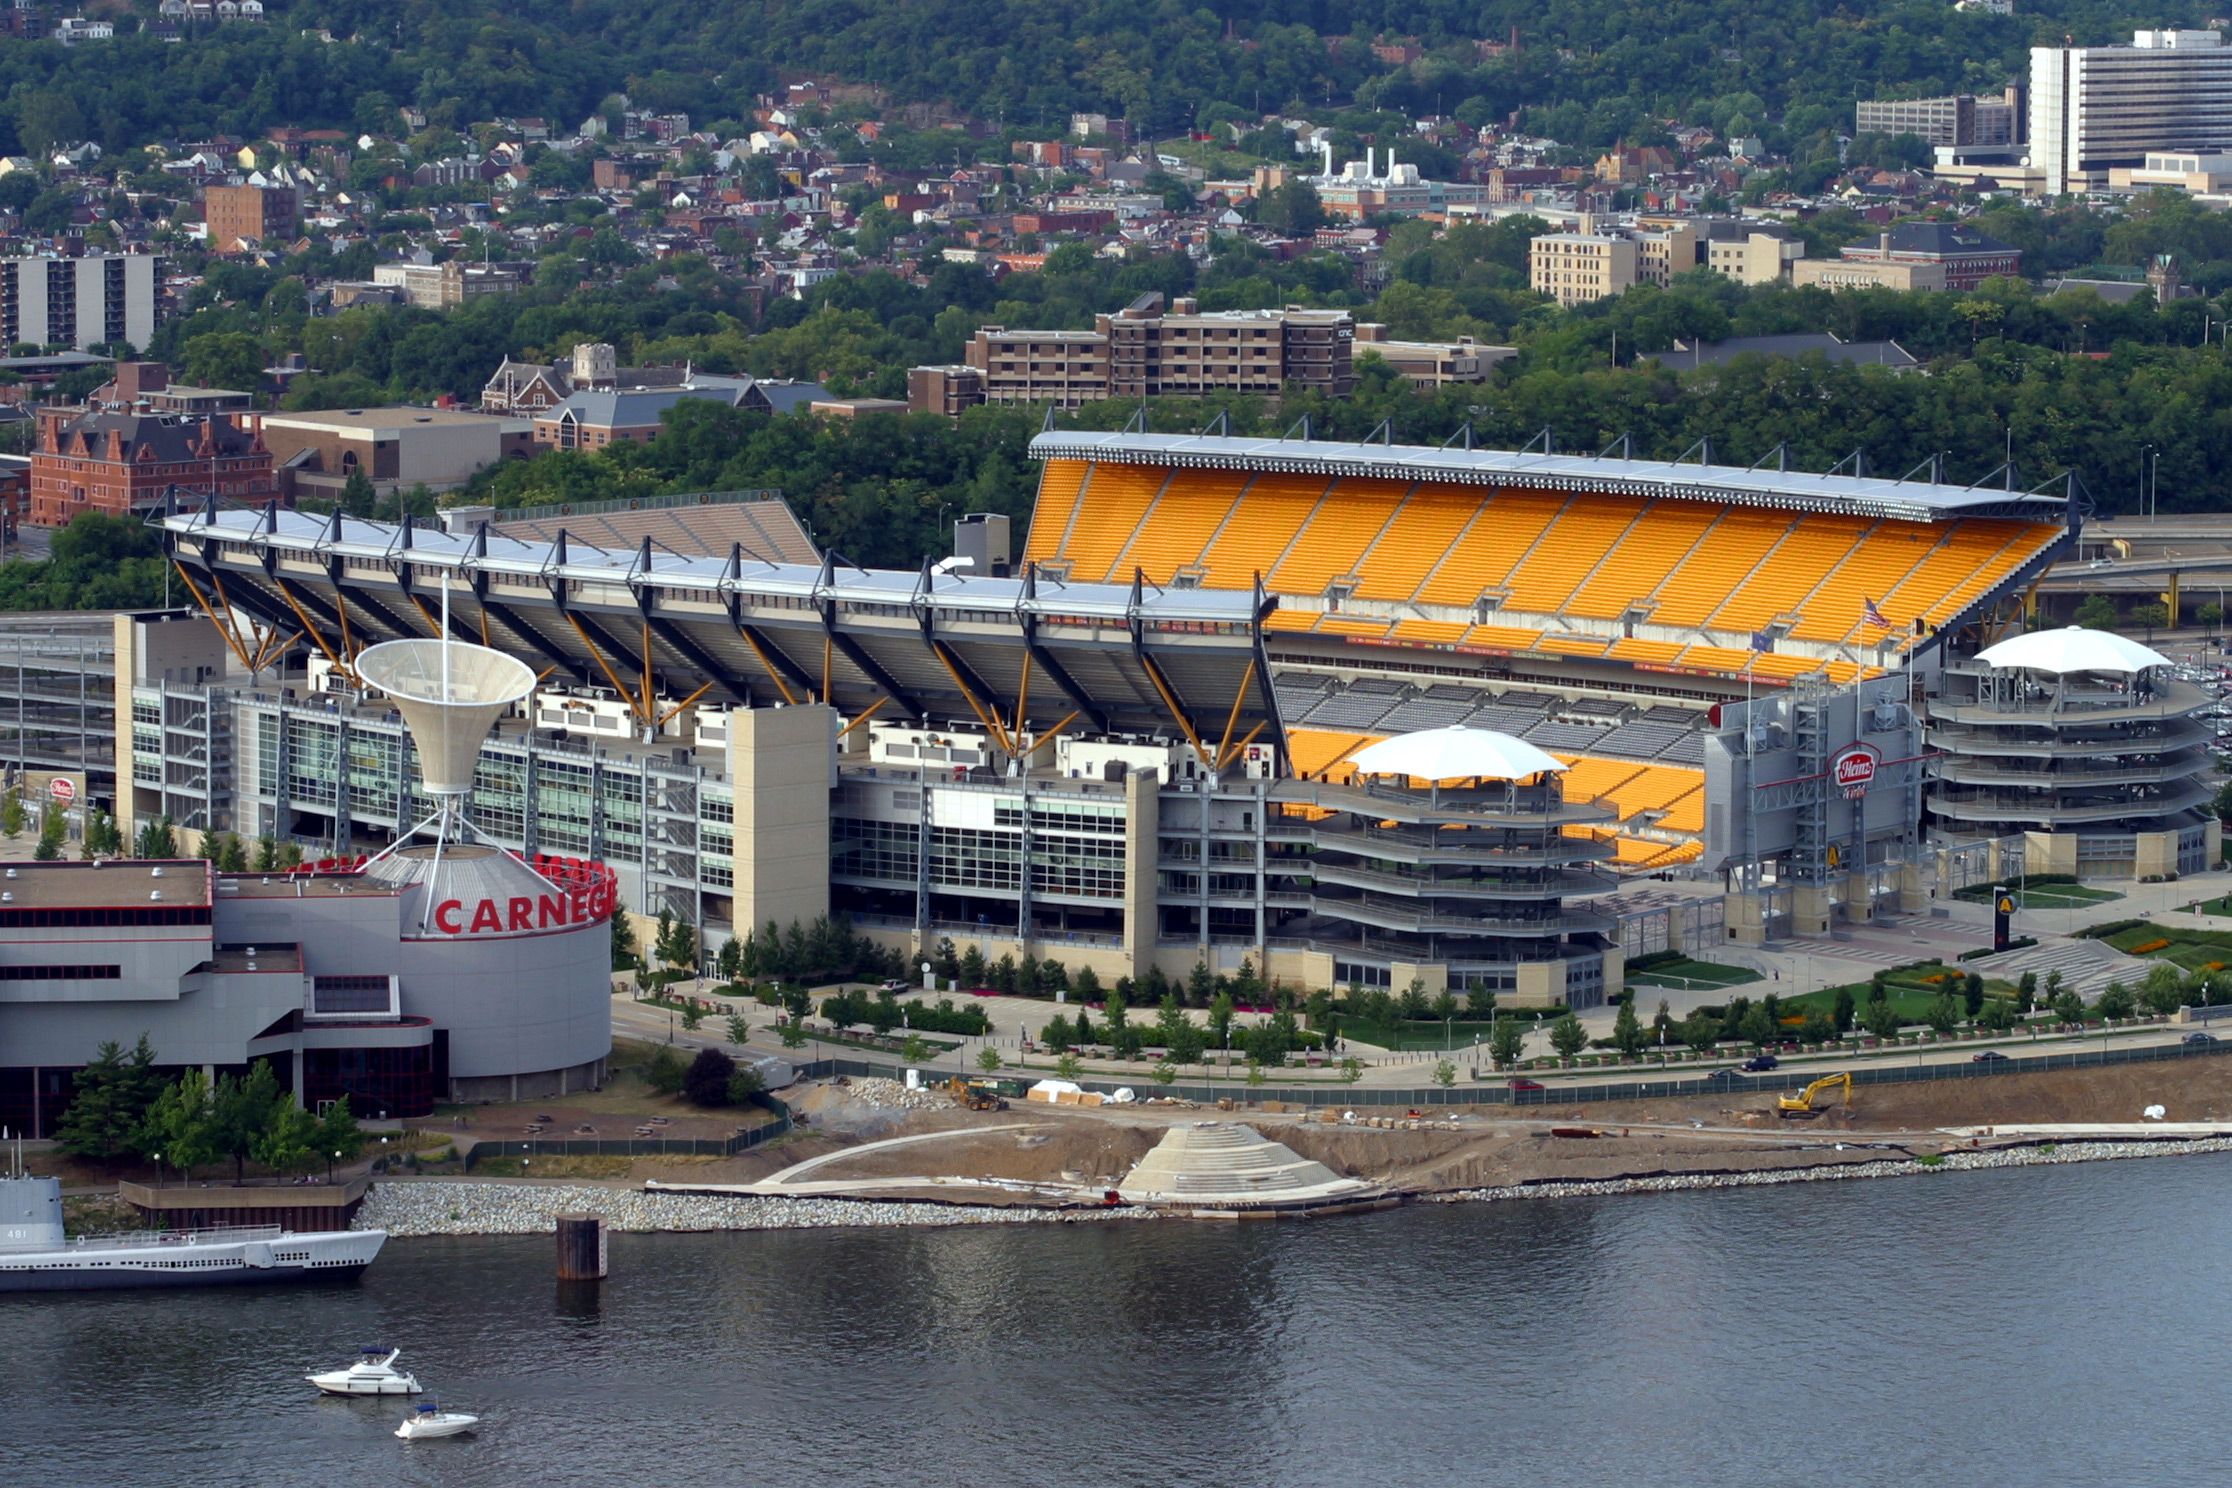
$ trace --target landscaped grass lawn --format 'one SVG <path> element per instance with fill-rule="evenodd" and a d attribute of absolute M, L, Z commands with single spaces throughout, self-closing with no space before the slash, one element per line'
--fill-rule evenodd
<path fill-rule="evenodd" d="M 1631 983 L 1687 989 L 1701 987 L 1716 988 L 1737 986 L 1759 981 L 1760 975 L 1751 969 L 1684 958 L 1654 960 L 1645 965 L 1629 964 L 1625 979 Z"/>
<path fill-rule="evenodd" d="M 2047 884 L 2020 884 L 2007 886 L 2019 909 L 2059 909 L 2082 908 L 2122 898 L 2118 893 L 2080 885 L 2051 883 Z M 1993 885 L 1973 885 L 1956 891 L 1953 897 L 1970 902 L 1990 902 Z"/>
<path fill-rule="evenodd" d="M 2106 938 L 2106 945 L 2129 954 L 2169 960 L 2191 972 L 2215 971 L 2232 965 L 2232 932 L 2208 931 L 2161 926 L 2150 923 L 2125 929 Z"/>
<path fill-rule="evenodd" d="M 1345 1039 L 1354 1039 L 1396 1052 L 1419 1052 L 1449 1049 L 1460 1051 L 1467 1049 L 1476 1038 L 1485 1046 L 1492 1034 L 1491 1022 L 1460 1019 L 1446 1029 L 1440 1020 L 1413 1020 L 1400 1023 L 1391 1031 L 1357 1020 L 1341 1020 L 1338 1035 Z M 1533 1012 L 1506 1014 L 1507 1020 L 1515 1019 L 1531 1033 L 1534 1027 Z M 1546 1027 L 1551 1018 L 1547 1014 L 1543 1020 Z"/>

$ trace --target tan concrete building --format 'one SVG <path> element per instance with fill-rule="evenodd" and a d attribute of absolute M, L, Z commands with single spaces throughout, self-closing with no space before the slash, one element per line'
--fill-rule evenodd
<path fill-rule="evenodd" d="M 1641 250 L 1632 238 L 1583 231 L 1541 235 L 1532 240 L 1530 259 L 1530 286 L 1537 292 L 1550 297 L 1562 306 L 1571 307 L 1622 293 L 1641 281 Z"/>
<path fill-rule="evenodd" d="M 1879 287 L 1902 291 L 1946 288 L 1946 277 L 1943 265 L 1918 262 L 1847 259 L 1802 259 L 1792 264 L 1792 283 L 1796 286 L 1815 285 L 1834 290 L 1858 289 Z"/>
<path fill-rule="evenodd" d="M 438 491 L 463 486 L 475 472 L 506 457 L 524 458 L 534 452 L 533 421 L 522 417 L 501 417 L 455 409 L 401 406 L 269 415 L 264 422 L 265 440 L 277 459 L 282 481 L 295 496 L 337 497 L 352 473 L 363 473 L 379 495 L 419 485 Z"/>
<path fill-rule="evenodd" d="M 1356 326 L 1355 352 L 1376 355 L 1412 384 L 1427 388 L 1487 380 L 1498 363 L 1516 356 L 1516 348 L 1483 344 L 1468 336 L 1448 343 L 1389 339 L 1384 325 L 1367 323 Z"/>

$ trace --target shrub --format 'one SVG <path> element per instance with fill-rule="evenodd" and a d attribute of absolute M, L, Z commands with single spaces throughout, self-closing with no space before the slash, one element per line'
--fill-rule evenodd
<path fill-rule="evenodd" d="M 2149 923 L 2142 918 L 2128 918 L 2100 923 L 2074 932 L 2077 938 L 2103 939 L 2128 930 L 2144 927 Z"/>
<path fill-rule="evenodd" d="M 730 1085 L 737 1068 L 734 1060 L 724 1052 L 715 1048 L 708 1048 L 701 1051 L 687 1068 L 683 1078 L 683 1094 L 691 1104 L 703 1107 L 721 1107 L 731 1104 Z"/>
<path fill-rule="evenodd" d="M 658 1093 L 671 1095 L 683 1090 L 685 1069 L 679 1057 L 672 1048 L 663 1046 L 654 1053 L 645 1070 L 645 1080 Z"/>

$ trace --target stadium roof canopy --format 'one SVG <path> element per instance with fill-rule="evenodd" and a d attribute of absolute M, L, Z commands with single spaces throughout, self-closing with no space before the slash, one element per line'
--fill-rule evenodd
<path fill-rule="evenodd" d="M 1628 495 L 1925 522 L 1972 516 L 2014 516 L 2033 521 L 2063 521 L 2068 506 L 2064 497 L 1982 486 L 1963 486 L 1881 477 L 1696 463 L 1463 448 L 1201 435 L 1062 431 L 1041 433 L 1030 442 L 1031 457 L 1290 473 Z"/>
<path fill-rule="evenodd" d="M 362 519 L 221 506 L 156 516 L 164 546 L 243 664 L 260 671 L 299 636 L 343 667 L 368 644 L 438 634 L 446 589 L 453 634 L 511 651 L 538 671 L 618 693 L 653 728 L 676 699 L 759 705 L 825 700 L 852 717 L 880 709 L 883 719 L 979 720 L 994 736 L 1074 722 L 1077 730 L 1186 738 L 1207 759 L 1241 736 L 1284 750 L 1259 630 L 1274 602 L 1259 593 L 1062 582 L 1029 573 L 1012 578 L 862 568 L 830 553 L 818 565 L 761 561 L 735 546 L 726 558 L 675 554 L 650 543 L 615 551 L 571 541 L 563 529 L 549 542 Z M 282 640 L 269 656 L 252 656 L 231 615 L 249 616 Z"/>
<path fill-rule="evenodd" d="M 1537 746 L 1509 734 L 1492 730 L 1468 728 L 1460 724 L 1385 738 L 1351 754 L 1350 761 L 1363 775 L 1402 776 L 1433 782 L 1469 779 L 1521 780 L 1546 772 L 1563 772 L 1568 766 Z"/>

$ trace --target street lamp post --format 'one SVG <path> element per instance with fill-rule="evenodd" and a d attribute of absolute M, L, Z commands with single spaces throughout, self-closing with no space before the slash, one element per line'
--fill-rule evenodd
<path fill-rule="evenodd" d="M 163 1186 L 163 1176 L 162 1155 L 159 1151 L 152 1154 L 152 1158 L 157 1168 L 158 1190 Z"/>

